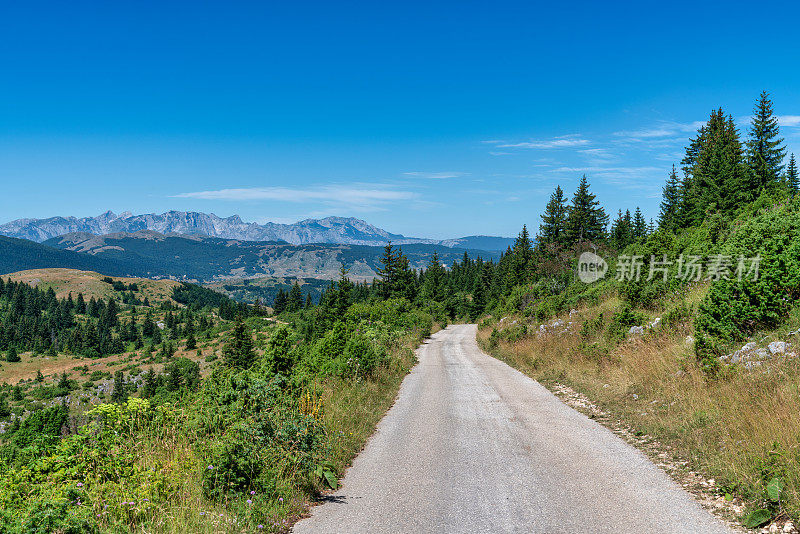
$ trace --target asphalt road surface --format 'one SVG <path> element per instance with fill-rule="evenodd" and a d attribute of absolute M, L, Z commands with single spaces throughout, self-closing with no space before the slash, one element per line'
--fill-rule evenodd
<path fill-rule="evenodd" d="M 731 532 L 701 507 L 642 454 L 596 422 L 565 405 L 538 383 L 481 351 L 475 342 L 475 325 L 454 325 L 436 334 L 418 350 L 419 362 L 402 384 L 396 403 L 380 423 L 376 432 L 346 474 L 341 487 L 294 527 L 294 533 L 491 533 L 512 532 L 539 533 L 727 533 Z"/>

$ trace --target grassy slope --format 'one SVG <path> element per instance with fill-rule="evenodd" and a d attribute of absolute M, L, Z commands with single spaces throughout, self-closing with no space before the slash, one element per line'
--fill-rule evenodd
<path fill-rule="evenodd" d="M 42 289 L 53 288 L 58 298 L 66 298 L 71 292 L 74 299 L 81 291 L 87 301 L 92 297 L 107 299 L 113 296 L 119 297 L 119 293 L 113 290 L 112 286 L 101 280 L 106 276 L 96 272 L 62 268 L 47 268 L 21 271 L 2 276 L 6 279 L 10 279 L 16 282 L 22 282 Z M 111 277 L 126 284 L 137 283 L 138 291 L 133 293 L 140 299 L 148 298 L 153 305 L 159 304 L 164 301 L 171 300 L 173 288 L 181 284 L 172 280 L 156 280 L 140 278 Z"/>
<path fill-rule="evenodd" d="M 776 475 L 787 482 L 779 509 L 791 518 L 800 517 L 800 436 L 795 430 L 800 427 L 800 362 L 797 358 L 772 360 L 768 367 L 751 371 L 738 367 L 727 368 L 720 379 L 709 380 L 699 368 L 688 336 L 694 334 L 691 321 L 686 319 L 669 326 L 660 326 L 642 337 L 628 338 L 607 353 L 586 348 L 593 342 L 607 343 L 600 333 L 591 334 L 584 340 L 579 333 L 584 322 L 594 319 L 603 311 L 605 323 L 621 303 L 616 297 L 607 297 L 598 303 L 561 316 L 565 323 L 573 321 L 569 332 L 561 333 L 562 327 L 539 336 L 539 323 L 529 321 L 528 334 L 515 341 L 501 340 L 496 344 L 490 341 L 490 331 L 508 329 L 513 319 L 507 319 L 499 325 L 491 319 L 483 324 L 478 336 L 482 345 L 493 354 L 548 386 L 567 385 L 586 395 L 592 401 L 639 432 L 652 436 L 677 452 L 694 469 L 715 478 L 719 492 L 739 495 L 752 508 L 765 506 L 765 484 Z M 800 316 L 794 315 L 779 331 L 759 332 L 752 338 L 763 345 L 774 339 L 794 340 L 787 334 L 800 325 Z M 696 306 L 708 288 L 702 286 L 694 289 L 687 297 L 689 304 Z M 527 319 L 515 318 L 518 322 L 516 327 Z M 653 311 L 652 317 L 663 315 Z"/>

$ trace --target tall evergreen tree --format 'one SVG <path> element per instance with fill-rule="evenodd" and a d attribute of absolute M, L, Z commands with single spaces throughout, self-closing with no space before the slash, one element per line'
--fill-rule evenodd
<path fill-rule="evenodd" d="M 422 298 L 438 301 L 443 300 L 444 289 L 443 285 L 446 272 L 442 265 L 437 252 L 434 252 L 429 263 L 427 268 L 424 272 L 421 293 Z"/>
<path fill-rule="evenodd" d="M 253 344 L 251 334 L 241 317 L 237 317 L 233 330 L 223 351 L 225 363 L 230 367 L 245 369 L 251 367 L 255 361 L 256 356 L 253 350 Z"/>
<path fill-rule="evenodd" d="M 678 211 L 680 203 L 680 183 L 675 166 L 674 164 L 668 179 L 663 189 L 662 198 L 658 220 L 658 227 L 671 231 L 676 229 L 678 221 Z"/>
<path fill-rule="evenodd" d="M 287 310 L 291 312 L 300 310 L 303 306 L 302 292 L 298 282 L 295 281 L 289 293 L 287 305 Z"/>
<path fill-rule="evenodd" d="M 777 117 L 773 113 L 773 104 L 766 91 L 762 91 L 756 104 L 748 133 L 749 137 L 747 144 L 747 160 L 751 171 L 755 178 L 759 193 L 766 188 L 772 188 L 779 184 L 782 171 L 784 167 L 783 162 L 787 149 L 783 145 L 783 139 L 779 137 L 779 126 Z"/>
<path fill-rule="evenodd" d="M 632 223 L 633 229 L 633 237 L 637 239 L 646 237 L 648 232 L 647 229 L 647 223 L 639 207 L 637 206 L 634 214 Z"/>
<path fill-rule="evenodd" d="M 274 300 L 273 305 L 273 310 L 276 315 L 281 313 L 286 310 L 287 303 L 288 299 L 288 294 L 282 289 L 284 288 L 279 288 L 278 292 Z"/>
<path fill-rule="evenodd" d="M 524 225 L 516 240 L 511 255 L 507 282 L 510 287 L 526 282 L 529 275 L 533 267 L 533 248 L 526 225 Z"/>
<path fill-rule="evenodd" d="M 557 186 L 546 206 L 544 212 L 541 216 L 542 220 L 537 238 L 537 244 L 541 245 L 562 243 L 565 239 L 567 216 L 567 201 L 561 188 Z"/>
<path fill-rule="evenodd" d="M 111 396 L 111 400 L 118 403 L 122 403 L 126 401 L 128 397 L 128 393 L 126 387 L 125 387 L 123 371 L 119 370 L 115 372 L 113 390 Z"/>
<path fill-rule="evenodd" d="M 628 245 L 633 242 L 634 234 L 630 212 L 627 209 L 624 215 L 621 210 L 618 210 L 617 216 L 612 223 L 609 237 L 615 248 L 620 249 L 624 248 Z"/>
<path fill-rule="evenodd" d="M 752 201 L 758 195 L 758 184 L 753 180 L 754 175 L 747 170 L 743 148 L 733 118 L 724 114 L 721 108 L 711 113 L 708 123 L 699 129 L 697 138 L 692 140 L 682 161 L 685 173 L 680 189 L 680 206 L 678 212 L 677 227 L 696 225 L 702 222 L 709 210 L 730 214 L 739 208 L 744 203 Z"/>
<path fill-rule="evenodd" d="M 786 176 L 788 185 L 793 197 L 800 189 L 800 180 L 798 177 L 798 169 L 795 161 L 795 157 L 792 152 L 787 169 Z"/>
<path fill-rule="evenodd" d="M 384 252 L 380 259 L 381 267 L 378 268 L 377 273 L 381 278 L 379 289 L 379 296 L 384 299 L 390 298 L 397 289 L 398 281 L 397 265 L 398 257 L 398 250 L 394 249 L 390 241 L 384 248 Z"/>
<path fill-rule="evenodd" d="M 587 178 L 584 174 L 572 199 L 572 203 L 569 208 L 566 226 L 566 235 L 567 241 L 572 243 L 585 240 L 592 241 L 602 239 L 605 235 L 605 229 L 608 222 L 608 217 L 594 195 L 590 192 Z"/>
<path fill-rule="evenodd" d="M 396 297 L 405 297 L 410 300 L 414 300 L 416 293 L 416 285 L 415 274 L 411 271 L 408 259 L 402 252 L 400 248 L 394 249 L 390 241 L 384 248 L 384 253 L 380 259 L 381 267 L 376 271 L 381 278 L 378 288 L 378 293 L 381 298 L 386 299 Z"/>

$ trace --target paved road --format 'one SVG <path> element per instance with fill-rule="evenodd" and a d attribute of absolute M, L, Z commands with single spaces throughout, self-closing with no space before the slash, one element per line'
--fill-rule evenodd
<path fill-rule="evenodd" d="M 312 509 L 312 516 L 296 524 L 294 533 L 489 533 L 512 532 L 539 533 L 730 533 L 724 526 L 705 511 L 642 454 L 597 423 L 566 406 L 541 385 L 503 363 L 484 354 L 475 343 L 475 325 L 455 325 L 435 334 L 418 352 L 419 362 L 402 384 L 397 401 L 379 425 L 377 431 L 347 473 L 339 490 L 329 497 L 327 502 Z"/>

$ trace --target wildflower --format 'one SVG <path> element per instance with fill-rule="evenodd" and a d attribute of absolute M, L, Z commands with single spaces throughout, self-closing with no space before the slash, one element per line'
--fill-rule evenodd
<path fill-rule="evenodd" d="M 79 487 L 83 487 L 83 483 L 81 482 L 77 482 L 76 486 Z"/>
<path fill-rule="evenodd" d="M 251 499 L 247 499 L 247 504 L 252 504 L 252 500 Z"/>
<path fill-rule="evenodd" d="M 205 516 L 206 513 L 204 512 L 200 512 L 200 516 Z"/>
<path fill-rule="evenodd" d="M 209 470 L 213 470 L 214 466 L 212 465 L 208 465 L 207 469 Z"/>
<path fill-rule="evenodd" d="M 261 524 L 259 524 L 258 527 L 258 529 L 262 529 L 265 527 Z"/>
<path fill-rule="evenodd" d="M 283 500 L 283 497 L 279 497 L 278 501 L 279 499 L 279 503 L 280 501 L 282 504 Z"/>
<path fill-rule="evenodd" d="M 255 491 L 253 490 L 251 490 L 250 495 L 255 495 Z"/>

